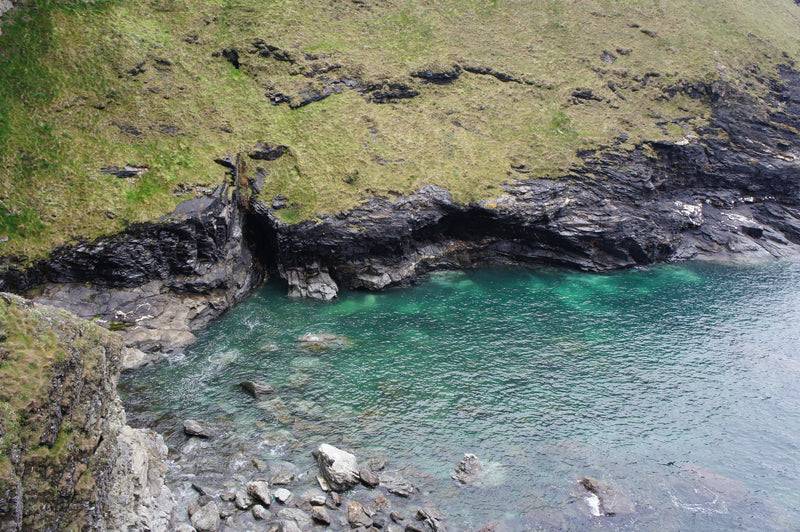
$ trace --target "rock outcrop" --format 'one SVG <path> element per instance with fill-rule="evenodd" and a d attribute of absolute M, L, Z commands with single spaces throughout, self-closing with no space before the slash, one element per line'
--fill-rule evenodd
<path fill-rule="evenodd" d="M 195 341 L 194 333 L 251 292 L 263 278 L 262 268 L 256 263 L 243 232 L 243 215 L 238 206 L 237 192 L 223 185 L 213 195 L 183 201 L 172 214 L 157 222 L 136 225 L 115 236 L 56 250 L 51 257 L 24 271 L 10 265 L 0 278 L 0 289 L 20 292 L 39 285 L 32 299 L 67 310 L 85 319 L 94 319 L 120 332 L 127 347 L 125 369 L 130 369 L 158 358 L 146 355 L 180 351 Z"/>
<path fill-rule="evenodd" d="M 672 143 L 651 143 L 628 150 L 612 146 L 599 151 L 582 153 L 583 164 L 556 180 L 528 179 L 512 170 L 504 195 L 468 205 L 457 204 L 447 191 L 429 185 L 410 195 L 393 198 L 375 198 L 346 213 L 292 225 L 281 223 L 269 198 L 250 195 L 247 206 L 252 228 L 272 241 L 280 273 L 289 286 L 289 294 L 329 300 L 342 288 L 374 290 L 412 283 L 428 271 L 492 264 L 552 265 L 594 271 L 697 258 L 750 259 L 796 256 L 800 247 L 800 75 L 786 68 L 767 96 L 758 100 L 723 83 L 674 88 L 710 104 L 714 114 L 710 126 L 699 136 Z"/>
<path fill-rule="evenodd" d="M 122 347 L 119 337 L 61 310 L 39 305 L 10 294 L 0 294 L 0 329 L 4 330 L 0 344 L 0 449 L 0 530 L 53 530 L 71 527 L 86 530 L 171 530 L 175 503 L 171 493 L 164 483 L 167 449 L 160 435 L 146 429 L 133 429 L 125 424 L 125 415 L 116 392 Z"/>

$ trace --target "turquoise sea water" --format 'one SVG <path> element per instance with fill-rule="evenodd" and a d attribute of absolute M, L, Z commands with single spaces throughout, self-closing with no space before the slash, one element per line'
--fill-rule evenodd
<path fill-rule="evenodd" d="M 331 304 L 286 299 L 281 286 L 270 283 L 201 334 L 199 342 L 186 354 L 124 377 L 119 388 L 132 424 L 153 427 L 165 435 L 174 462 L 170 481 L 180 495 L 191 479 L 219 487 L 252 474 L 249 458 L 292 462 L 302 471 L 316 472 L 310 451 L 323 442 L 354 450 L 360 458 L 381 457 L 419 487 L 419 496 L 445 513 L 451 530 L 472 530 L 494 521 L 501 530 L 800 530 L 800 265 L 789 263 L 736 266 L 696 263 L 598 275 L 554 270 L 502 269 L 436 273 L 420 286 L 374 294 L 350 292 Z M 594 518 L 577 481 L 585 475 L 600 479 L 636 505 L 636 513 Z M 449 476 L 465 452 L 477 454 L 487 465 L 487 474 L 477 486 L 458 487 Z M 199 451 L 180 433 L 181 420 L 192 417 L 209 420 L 222 434 Z M 259 402 L 240 391 L 239 381 L 261 379 L 277 388 L 274 395 Z M 320 349 L 297 341 L 303 334 L 337 334 L 333 345 Z"/>

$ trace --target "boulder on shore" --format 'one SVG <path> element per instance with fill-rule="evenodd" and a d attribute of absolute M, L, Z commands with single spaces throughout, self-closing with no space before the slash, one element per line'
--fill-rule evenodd
<path fill-rule="evenodd" d="M 339 449 L 328 444 L 322 444 L 314 453 L 318 463 L 322 475 L 332 489 L 336 491 L 345 491 L 353 487 L 360 482 L 359 469 L 356 457 L 350 453 Z"/>
<path fill-rule="evenodd" d="M 211 501 L 194 512 L 191 517 L 192 526 L 199 532 L 216 532 L 220 529 L 221 523 L 219 509 L 215 502 Z"/>

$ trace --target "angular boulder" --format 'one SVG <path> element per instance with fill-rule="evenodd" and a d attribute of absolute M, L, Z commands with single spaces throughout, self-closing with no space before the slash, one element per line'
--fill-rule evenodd
<path fill-rule="evenodd" d="M 262 381 L 244 381 L 240 383 L 240 387 L 257 399 L 267 395 L 273 394 L 275 390 L 272 386 Z"/>
<path fill-rule="evenodd" d="M 322 475 L 332 489 L 336 491 L 345 491 L 353 487 L 360 482 L 359 469 L 356 457 L 352 454 L 337 448 L 328 444 L 322 444 L 314 454 L 317 460 Z"/>

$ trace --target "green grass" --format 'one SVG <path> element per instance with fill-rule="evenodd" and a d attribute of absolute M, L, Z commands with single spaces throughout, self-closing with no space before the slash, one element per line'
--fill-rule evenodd
<path fill-rule="evenodd" d="M 286 195 L 292 205 L 280 215 L 289 223 L 349 208 L 370 195 L 407 193 L 427 183 L 445 186 L 461 202 L 495 196 L 504 182 L 523 177 L 557 178 L 578 161 L 577 150 L 607 146 L 624 133 L 629 139 L 624 148 L 648 140 L 677 140 L 706 123 L 710 109 L 687 97 L 663 98 L 662 88 L 684 81 L 724 79 L 758 95 L 764 88 L 743 73 L 754 64 L 766 78 L 776 76 L 776 65 L 800 58 L 800 8 L 789 0 L 713 1 L 549 0 L 543 2 L 455 0 L 371 2 L 216 0 L 104 0 L 97 2 L 47 0 L 6 15 L 0 42 L 0 239 L 0 253 L 39 257 L 55 246 L 117 232 L 128 224 L 161 216 L 187 197 L 174 194 L 181 184 L 212 186 L 224 177 L 213 158 L 251 149 L 258 140 L 290 146 L 290 155 L 271 163 L 251 162 L 269 172 L 262 196 Z M 266 88 L 297 96 L 309 87 L 323 88 L 325 82 L 302 75 L 320 65 L 340 65 L 328 75 L 372 82 L 397 81 L 416 86 L 419 97 L 378 106 L 351 89 L 299 109 L 269 105 Z M 449 86 L 426 85 L 408 75 L 426 65 L 482 65 L 535 84 L 502 83 L 493 77 L 466 73 Z M 291 54 L 294 65 L 248 53 L 258 38 Z M 100 172 L 100 168 L 128 164 L 149 168 L 140 178 L 123 180 Z M 231 48 L 239 50 L 241 70 L 213 54 Z M 602 100 L 571 104 L 573 91 L 587 88 Z M 618 56 L 613 65 L 599 60 L 603 50 Z M 644 85 L 638 80 L 651 71 L 661 74 Z"/>

